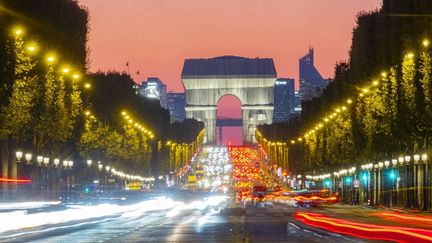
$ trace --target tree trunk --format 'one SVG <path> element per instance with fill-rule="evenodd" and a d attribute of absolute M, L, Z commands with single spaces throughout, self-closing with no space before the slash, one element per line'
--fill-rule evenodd
<path fill-rule="evenodd" d="M 1 176 L 4 178 L 8 178 L 9 174 L 8 175 L 9 169 L 8 154 L 8 150 L 7 141 L 5 140 L 1 140 L 0 145 L 1 162 L 2 166 L 2 172 Z M 8 185 L 7 183 L 3 183 L 2 186 L 2 190 L 4 196 L 7 192 L 8 190 Z"/>

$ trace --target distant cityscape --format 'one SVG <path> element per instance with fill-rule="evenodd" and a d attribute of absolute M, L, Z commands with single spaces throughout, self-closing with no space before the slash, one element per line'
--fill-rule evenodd
<path fill-rule="evenodd" d="M 295 90 L 295 79 L 284 77 L 276 78 L 274 86 L 274 104 L 273 123 L 286 122 L 293 118 L 298 117 L 302 109 L 301 104 L 303 101 L 307 101 L 319 96 L 324 89 L 333 80 L 329 79 L 324 79 L 314 64 L 314 49 L 311 47 L 306 55 L 299 59 L 299 90 Z M 145 80 L 143 80 L 141 84 L 137 85 L 138 94 L 147 99 L 158 100 L 162 108 L 168 109 L 171 117 L 171 123 L 178 122 L 182 122 L 186 117 L 185 107 L 186 103 L 185 92 L 176 92 L 168 91 L 166 84 L 157 77 L 149 77 Z"/>

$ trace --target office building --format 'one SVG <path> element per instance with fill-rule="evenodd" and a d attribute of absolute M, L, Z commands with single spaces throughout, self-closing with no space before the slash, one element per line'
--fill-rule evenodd
<path fill-rule="evenodd" d="M 143 97 L 147 98 L 148 99 L 155 99 L 159 100 L 161 107 L 168 109 L 167 98 L 167 88 L 166 86 L 159 78 L 155 77 L 150 77 L 146 79 L 148 80 L 143 81 L 139 91 L 139 94 Z"/>
<path fill-rule="evenodd" d="M 168 92 L 167 97 L 167 102 L 170 115 L 171 119 L 171 123 L 176 122 L 181 122 L 185 119 L 186 115 L 185 108 L 185 93 L 180 93 Z"/>
<path fill-rule="evenodd" d="M 274 106 L 273 121 L 274 123 L 281 122 L 286 122 L 290 119 L 290 115 L 292 108 L 293 110 L 295 105 L 294 88 L 294 79 L 286 78 L 278 78 L 275 83 L 274 88 Z"/>
<path fill-rule="evenodd" d="M 314 65 L 314 49 L 310 47 L 308 54 L 299 59 L 299 76 L 300 94 L 303 101 L 307 101 L 312 99 L 321 95 L 322 90 L 329 84 L 329 80 L 324 79 Z"/>

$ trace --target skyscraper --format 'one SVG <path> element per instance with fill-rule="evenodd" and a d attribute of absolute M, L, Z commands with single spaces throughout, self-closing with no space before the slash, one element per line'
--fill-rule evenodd
<path fill-rule="evenodd" d="M 180 93 L 168 92 L 167 97 L 168 108 L 170 113 L 171 119 L 171 123 L 176 122 L 181 122 L 185 119 L 186 115 L 185 108 L 185 93 Z"/>
<path fill-rule="evenodd" d="M 147 80 L 143 81 L 141 86 L 139 90 L 139 94 L 144 97 L 148 99 L 155 99 L 159 100 L 161 107 L 168 109 L 167 98 L 167 88 L 166 86 L 159 78 L 155 77 L 148 77 Z"/>
<path fill-rule="evenodd" d="M 314 49 L 310 47 L 308 54 L 299 59 L 299 76 L 300 92 L 302 99 L 302 101 L 306 101 L 311 99 L 320 95 L 322 91 L 327 85 L 329 82 L 328 80 L 324 79 L 314 65 Z"/>
<path fill-rule="evenodd" d="M 289 120 L 291 111 L 295 107 L 294 86 L 294 79 L 286 78 L 278 78 L 275 83 L 274 88 L 274 106 L 273 121 L 274 123 L 279 122 L 285 122 Z"/>
<path fill-rule="evenodd" d="M 294 105 L 295 106 L 291 107 L 290 114 L 290 118 L 295 117 L 300 115 L 302 109 L 301 106 L 301 95 L 299 91 L 295 91 L 294 94 Z"/>

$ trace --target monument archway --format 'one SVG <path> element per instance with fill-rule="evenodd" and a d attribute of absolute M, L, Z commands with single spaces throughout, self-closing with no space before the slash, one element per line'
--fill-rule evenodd
<path fill-rule="evenodd" d="M 216 137 L 215 139 L 217 144 L 222 144 L 243 145 L 243 127 L 241 107 L 241 101 L 237 97 L 230 95 L 225 95 L 220 98 L 217 103 L 217 108 L 216 115 L 217 113 L 216 124 Z"/>
<path fill-rule="evenodd" d="M 255 129 L 258 124 L 271 124 L 273 115 L 273 87 L 277 76 L 273 60 L 269 58 L 247 58 L 232 56 L 223 56 L 206 59 L 186 59 L 183 67 L 181 79 L 185 89 L 186 101 L 186 118 L 194 118 L 204 122 L 206 133 L 204 139 L 206 143 L 214 143 L 215 139 L 217 102 L 222 96 L 231 95 L 238 97 L 241 102 L 242 117 L 243 125 L 243 141 L 246 143 L 255 143 Z"/>

